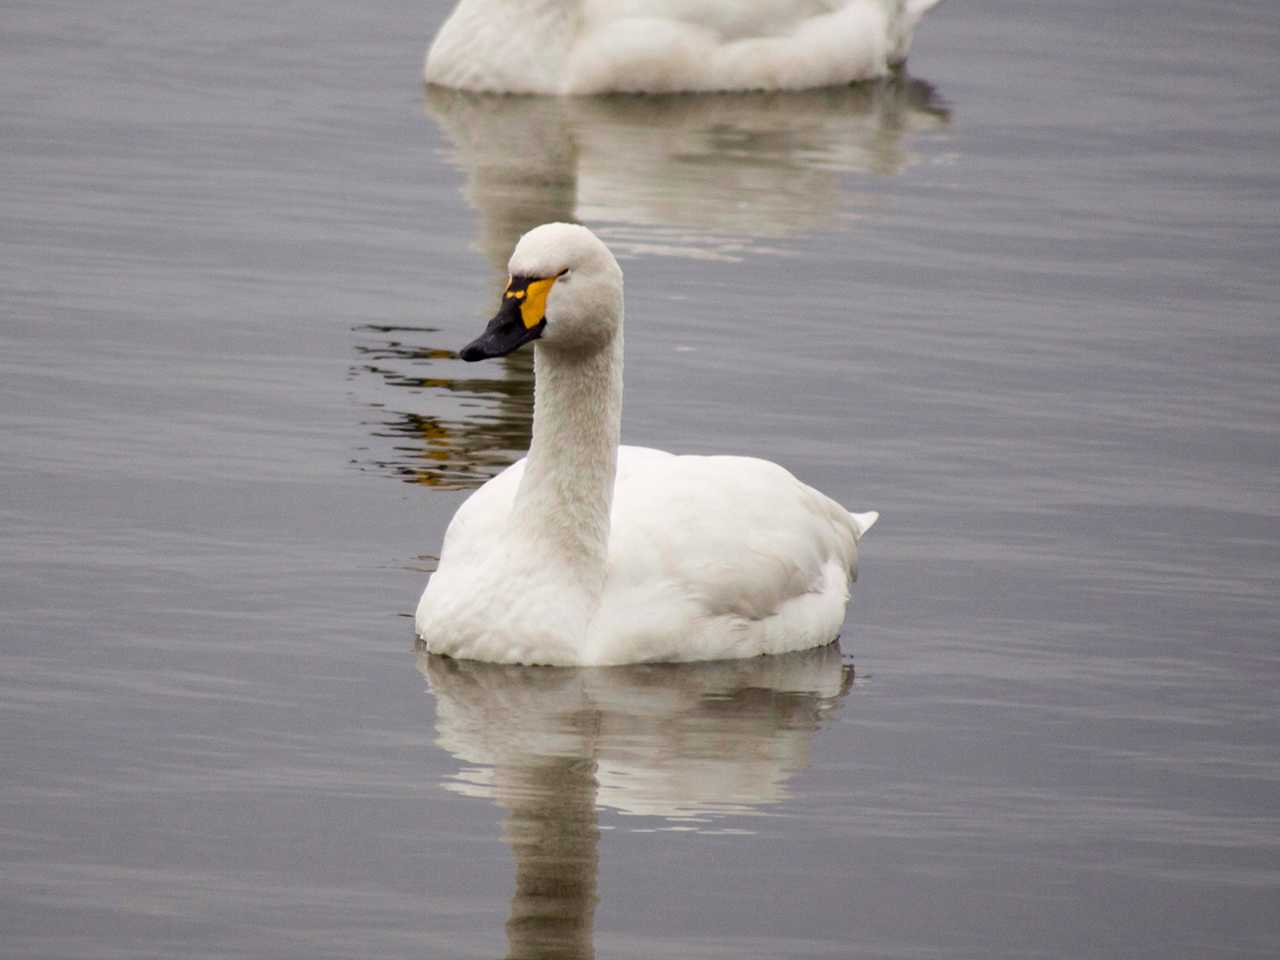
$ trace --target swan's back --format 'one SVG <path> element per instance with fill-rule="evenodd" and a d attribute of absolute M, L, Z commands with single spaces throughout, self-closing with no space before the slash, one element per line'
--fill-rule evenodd
<path fill-rule="evenodd" d="M 645 448 L 623 447 L 620 452 L 610 535 L 608 576 L 600 613 L 592 625 L 590 659 L 598 664 L 642 660 L 701 660 L 778 653 L 807 648 L 835 640 L 843 621 L 849 582 L 856 574 L 858 526 L 847 510 L 776 464 L 754 458 L 722 456 L 677 456 Z"/>
<path fill-rule="evenodd" d="M 751 3 L 711 0 L 543 0 L 517 4 L 510 0 L 462 0 L 431 46 L 425 68 L 426 82 L 463 89 L 512 93 L 576 94 L 800 89 L 849 83 L 885 75 L 890 65 L 905 59 L 917 20 L 939 0 L 755 0 Z"/>

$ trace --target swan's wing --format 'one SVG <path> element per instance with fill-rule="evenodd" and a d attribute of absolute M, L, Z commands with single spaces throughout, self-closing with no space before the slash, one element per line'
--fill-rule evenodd
<path fill-rule="evenodd" d="M 627 21 L 650 20 L 684 24 L 707 31 L 726 41 L 775 35 L 789 31 L 808 20 L 835 12 L 850 4 L 851 0 L 754 0 L 750 3 L 730 2 L 723 0 L 646 0 L 642 4 L 631 0 L 588 0 L 584 7 L 584 25 L 589 30 L 602 26 Z"/>
<path fill-rule="evenodd" d="M 713 90 L 798 89 L 844 83 L 884 75 L 889 54 L 903 47 L 909 35 L 900 25 L 902 6 L 877 0 L 755 0 L 751 3 L 728 3 L 717 0 L 681 0 L 640 4 L 619 0 L 597 0 L 586 7 L 582 30 L 565 65 L 562 93 L 709 91 Z"/>
<path fill-rule="evenodd" d="M 858 524 L 844 508 L 773 463 L 752 458 L 673 456 L 649 451 L 633 454 L 622 448 L 612 516 L 606 603 L 609 623 L 603 633 L 615 639 L 629 633 L 653 634 L 655 643 L 673 642 L 665 626 L 721 620 L 743 636 L 787 610 L 798 611 L 792 601 L 821 600 L 823 622 L 844 609 L 848 583 L 856 571 Z M 728 651 L 707 650 L 705 656 L 730 655 Z M 654 658 L 670 656 L 669 652 L 654 650 Z"/>

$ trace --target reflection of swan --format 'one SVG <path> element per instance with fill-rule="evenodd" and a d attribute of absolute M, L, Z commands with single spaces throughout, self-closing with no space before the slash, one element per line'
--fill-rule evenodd
<path fill-rule="evenodd" d="M 493 799 L 508 811 L 505 832 L 516 862 L 516 888 L 507 927 L 511 957 L 591 957 L 599 852 L 596 808 L 671 820 L 675 829 L 717 830 L 717 817 L 749 814 L 788 800 L 791 776 L 807 765 L 811 740 L 850 689 L 853 669 L 844 665 L 837 644 L 777 657 L 683 665 L 668 664 L 594 669 L 525 668 L 450 659 L 419 652 L 418 664 L 435 694 L 437 743 L 464 765 L 448 786 L 460 794 Z"/>
<path fill-rule="evenodd" d="M 788 799 L 787 783 L 793 773 L 807 765 L 809 739 L 850 688 L 853 669 L 844 663 L 838 643 L 781 656 L 686 664 L 652 664 L 605 668 L 534 668 L 459 660 L 429 654 L 420 643 L 418 663 L 435 692 L 437 743 L 466 765 L 450 786 L 457 792 L 496 799 L 510 806 L 521 798 L 510 786 L 513 773 L 557 759 L 592 762 L 598 789 L 595 804 L 627 814 L 681 819 L 747 813 Z"/>
<path fill-rule="evenodd" d="M 589 665 L 665 660 L 700 660 L 782 653 L 830 643 L 840 630 L 857 559 L 856 543 L 876 519 L 874 512 L 856 516 L 774 464 L 753 458 L 677 456 L 645 448 L 619 447 L 622 394 L 622 273 L 611 253 L 587 228 L 578 225 L 548 223 L 523 236 L 510 260 L 510 280 L 500 310 L 481 337 L 461 351 L 464 361 L 503 356 L 530 341 L 535 343 L 535 400 L 533 437 L 528 456 L 472 494 L 456 513 L 446 535 L 439 565 L 417 607 L 416 630 L 433 652 L 496 662 Z"/>
<path fill-rule="evenodd" d="M 444 489 L 472 489 L 506 468 L 528 449 L 532 419 L 532 359 L 520 353 L 507 358 L 505 375 L 467 378 L 455 375 L 456 351 L 429 344 L 439 340 L 437 329 L 363 324 L 354 332 L 369 341 L 355 344 L 360 363 L 352 372 L 376 379 L 372 385 L 431 395 L 431 413 L 402 411 L 383 399 L 371 404 L 377 418 L 369 424 L 373 437 L 392 441 L 392 450 L 373 459 L 375 467 L 413 483 Z"/>
<path fill-rule="evenodd" d="M 754 0 L 750 3 L 731 3 L 720 0 L 544 0 L 534 3 L 505 0 L 461 0 L 427 51 L 424 73 L 427 82 L 453 88 L 504 93 L 591 94 L 614 92 L 655 93 L 728 90 L 792 90 L 843 84 L 884 75 L 891 65 L 905 60 L 917 21 L 939 0 Z"/>
<path fill-rule="evenodd" d="M 841 211 L 842 174 L 893 175 L 910 163 L 909 135 L 945 125 L 950 116 L 930 85 L 900 73 L 876 83 L 795 93 L 593 98 L 505 97 L 429 89 L 426 106 L 454 144 L 453 161 L 467 173 L 466 197 L 483 215 L 482 247 L 496 270 L 505 274 L 505 260 L 518 237 L 537 223 L 576 219 L 611 224 L 611 234 L 623 249 L 724 257 L 753 243 L 820 227 Z"/>

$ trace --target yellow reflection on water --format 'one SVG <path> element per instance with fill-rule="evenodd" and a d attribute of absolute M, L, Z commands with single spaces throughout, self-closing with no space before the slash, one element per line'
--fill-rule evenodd
<path fill-rule="evenodd" d="M 392 387 L 393 405 L 374 403 L 367 425 L 377 447 L 370 462 L 374 467 L 409 482 L 445 489 L 473 489 L 524 455 L 528 447 L 532 423 L 532 355 L 526 351 L 478 366 L 462 364 L 454 351 L 432 343 L 438 333 L 430 328 L 367 326 L 358 328 L 356 376 L 379 379 L 381 386 Z M 405 409 L 393 395 L 406 390 L 420 409 Z M 464 370 L 488 375 L 459 375 Z"/>

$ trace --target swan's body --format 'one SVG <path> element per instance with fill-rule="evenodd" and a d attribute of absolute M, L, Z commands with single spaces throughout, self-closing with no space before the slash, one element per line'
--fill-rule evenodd
<path fill-rule="evenodd" d="M 535 339 L 535 410 L 530 454 L 479 489 L 458 509 L 445 536 L 440 562 L 419 603 L 415 628 L 430 652 L 462 658 L 511 663 L 581 665 L 722 659 L 801 650 L 831 642 L 839 633 L 857 560 L 856 544 L 877 514 L 854 515 L 775 464 L 754 458 L 677 456 L 648 448 L 619 447 L 622 394 L 622 275 L 611 253 L 586 227 L 549 223 L 524 235 L 511 258 L 512 283 L 486 333 L 462 352 L 465 360 L 499 356 Z"/>
<path fill-rule="evenodd" d="M 430 46 L 423 71 L 427 83 L 474 91 L 549 94 L 803 89 L 875 78 L 906 58 L 916 24 L 938 0 L 663 0 L 461 0 Z"/>

